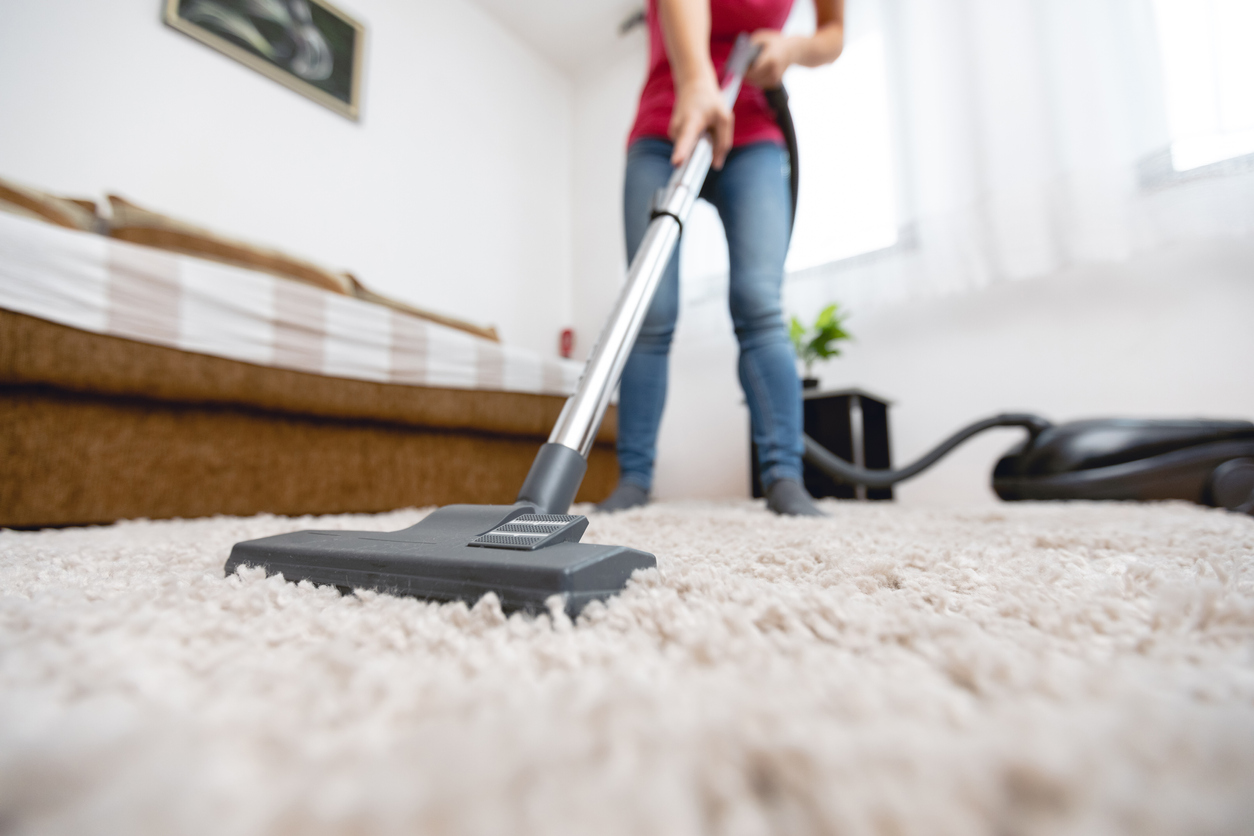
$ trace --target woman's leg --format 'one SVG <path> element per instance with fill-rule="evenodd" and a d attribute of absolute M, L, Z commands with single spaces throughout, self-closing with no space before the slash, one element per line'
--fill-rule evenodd
<path fill-rule="evenodd" d="M 801 390 L 792 347 L 784 325 L 780 298 L 791 223 L 791 204 L 787 150 L 773 143 L 764 141 L 733 150 L 714 184 L 711 195 L 723 222 L 729 247 L 730 273 L 730 311 L 740 347 L 739 374 L 751 415 L 753 437 L 757 446 L 762 481 L 770 499 L 773 486 L 785 479 L 799 486 L 802 481 L 802 425 Z M 780 508 L 773 501 L 772 508 L 789 513 L 807 513 L 806 509 Z"/>
<path fill-rule="evenodd" d="M 643 500 L 651 488 L 658 430 L 665 402 L 668 376 L 668 354 L 679 308 L 678 255 L 678 250 L 668 264 L 621 378 L 619 399 L 617 449 L 620 471 L 620 484 L 637 488 L 633 495 Z M 671 143 L 662 140 L 644 139 L 633 143 L 628 152 L 624 191 L 624 225 L 628 259 L 634 257 L 650 221 L 650 209 L 655 192 L 666 184 L 672 172 L 670 161 Z"/>

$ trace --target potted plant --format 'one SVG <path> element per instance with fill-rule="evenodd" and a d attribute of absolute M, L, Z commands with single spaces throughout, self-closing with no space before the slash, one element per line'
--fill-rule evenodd
<path fill-rule="evenodd" d="M 834 303 L 821 310 L 812 327 L 806 327 L 795 315 L 791 319 L 789 333 L 796 355 L 805 366 L 805 375 L 802 381 L 804 389 L 816 388 L 819 382 L 812 374 L 812 366 L 817 361 L 840 355 L 841 351 L 837 344 L 844 340 L 851 340 L 852 336 L 842 327 L 849 314 L 839 311 L 839 305 Z"/>

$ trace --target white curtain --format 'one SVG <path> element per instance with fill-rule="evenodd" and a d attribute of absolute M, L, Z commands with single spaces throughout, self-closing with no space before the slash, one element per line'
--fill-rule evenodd
<path fill-rule="evenodd" d="M 786 288 L 787 308 L 804 313 L 836 298 L 858 313 L 895 301 L 976 288 L 992 282 L 1042 276 L 1076 264 L 1114 261 L 1177 241 L 1218 236 L 1254 234 L 1254 171 L 1239 165 L 1177 177 L 1170 168 L 1169 141 L 1151 0 L 848 0 L 873 7 L 884 38 L 895 143 L 897 201 L 901 230 L 897 244 L 886 250 L 793 273 Z"/>

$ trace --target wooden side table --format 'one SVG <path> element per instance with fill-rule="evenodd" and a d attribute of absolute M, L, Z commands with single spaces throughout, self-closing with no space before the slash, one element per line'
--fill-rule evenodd
<path fill-rule="evenodd" d="M 871 469 L 891 469 L 890 436 L 888 418 L 889 401 L 856 388 L 833 391 L 804 390 L 803 419 L 805 433 L 839 457 L 854 464 Z M 803 476 L 806 489 L 816 498 L 830 497 L 850 499 L 889 500 L 893 498 L 892 488 L 868 488 L 839 482 L 808 463 L 803 463 Z M 756 445 L 750 441 L 752 491 L 755 498 L 763 497 Z"/>

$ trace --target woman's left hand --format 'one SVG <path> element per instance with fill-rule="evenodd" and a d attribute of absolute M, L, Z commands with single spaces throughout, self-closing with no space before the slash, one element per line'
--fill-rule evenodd
<path fill-rule="evenodd" d="M 814 0 L 816 15 L 816 30 L 812 36 L 787 36 L 778 31 L 766 29 L 756 31 L 751 36 L 751 42 L 761 47 L 761 52 L 745 74 L 746 81 L 766 91 L 781 86 L 784 72 L 793 64 L 809 67 L 818 67 L 835 61 L 843 50 L 844 25 L 844 0 Z"/>
<path fill-rule="evenodd" d="M 745 77 L 746 81 L 764 90 L 780 87 L 785 70 L 795 62 L 793 38 L 786 36 L 775 30 L 763 29 L 752 33 L 751 42 L 761 47 L 760 53 L 748 70 Z"/>

